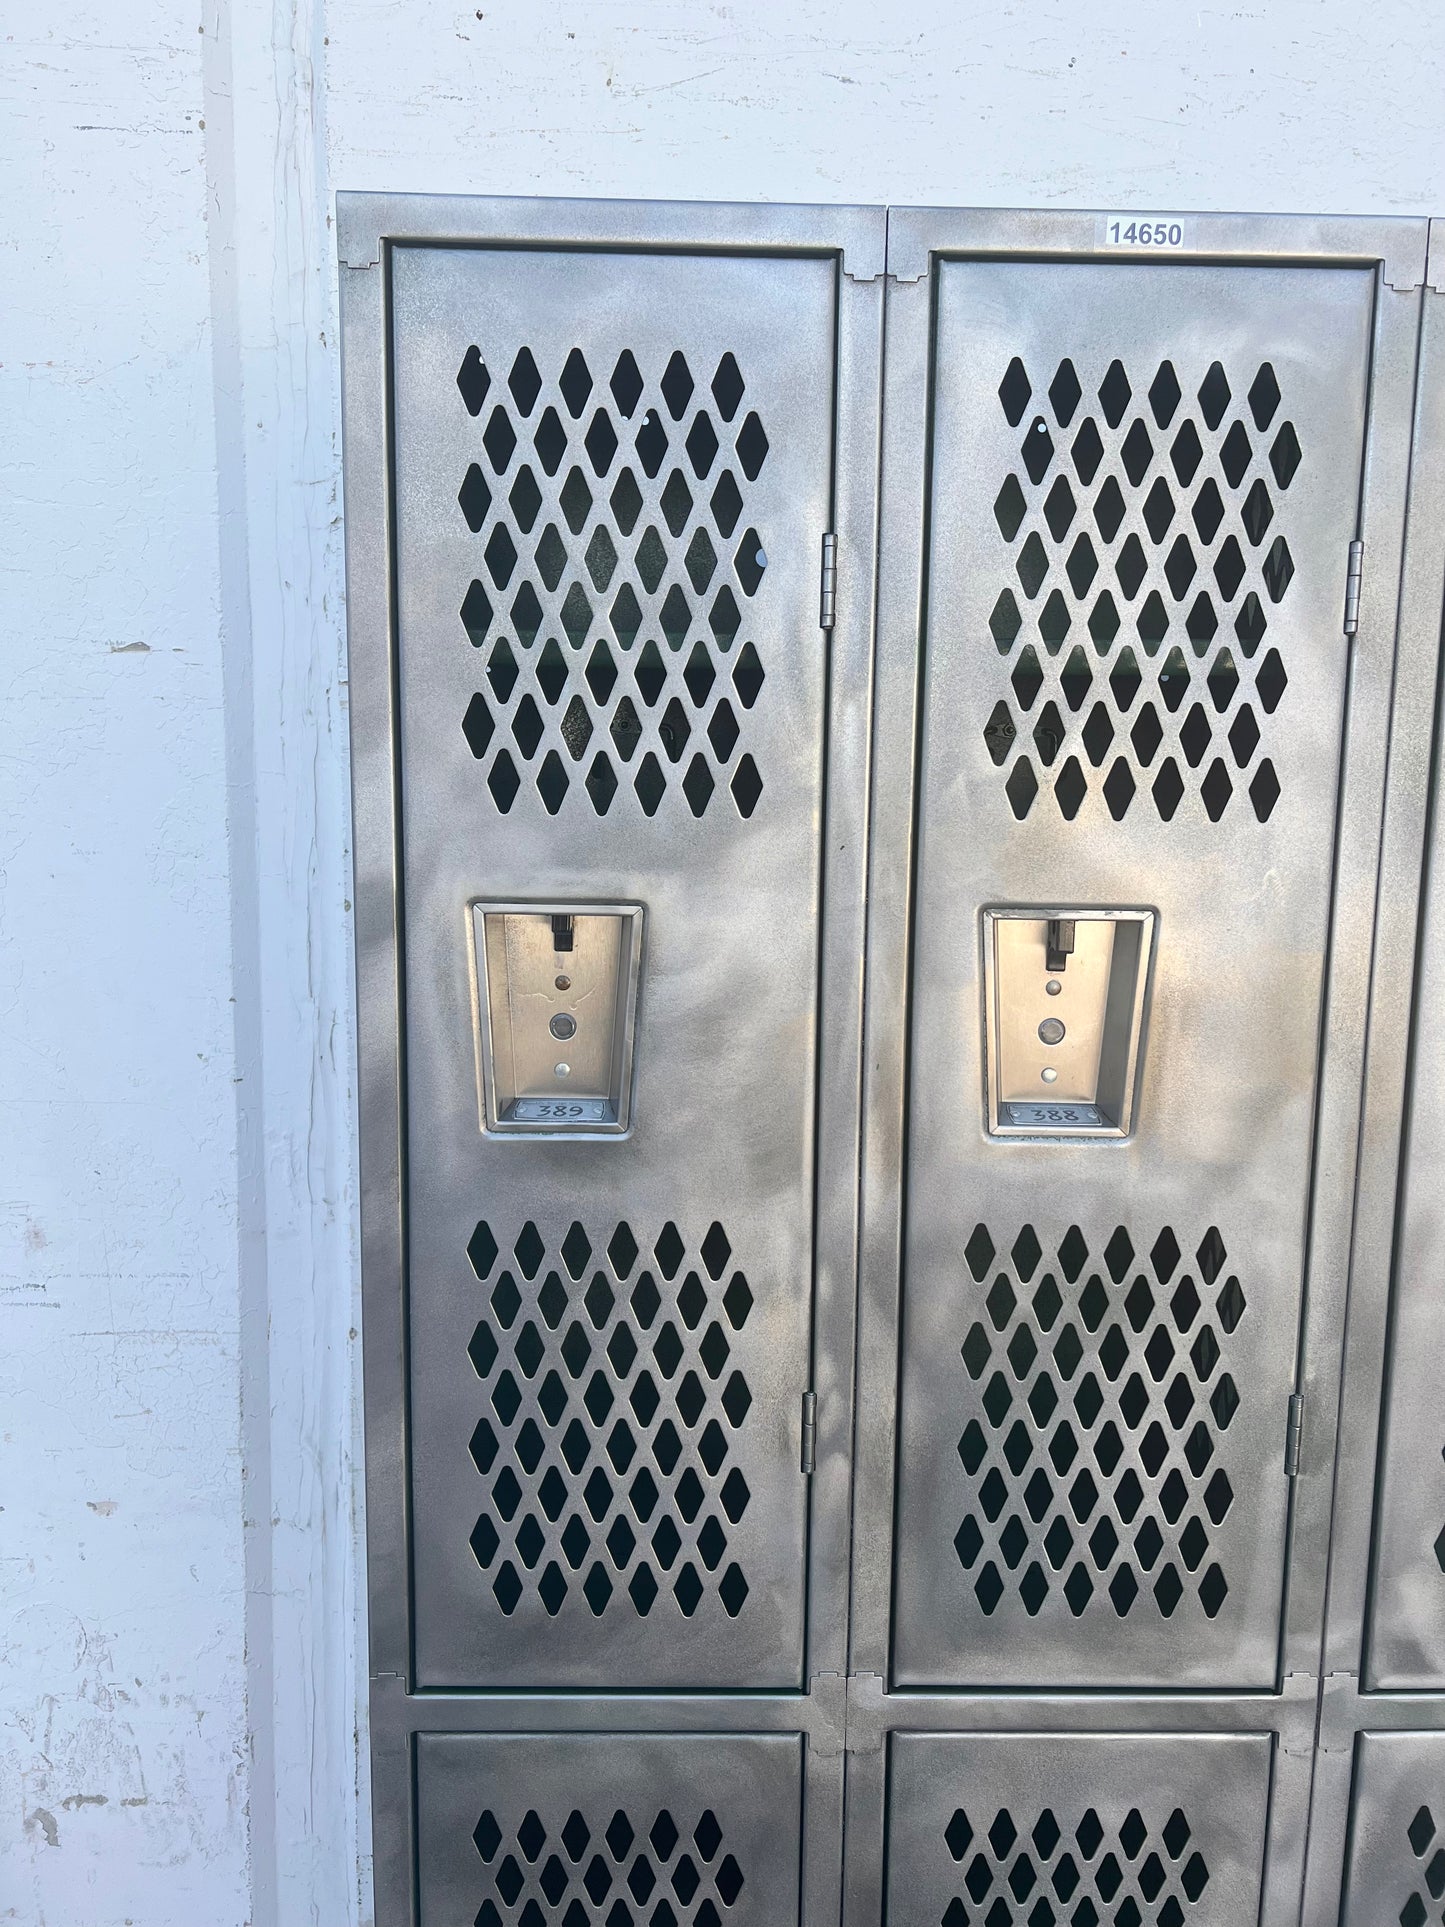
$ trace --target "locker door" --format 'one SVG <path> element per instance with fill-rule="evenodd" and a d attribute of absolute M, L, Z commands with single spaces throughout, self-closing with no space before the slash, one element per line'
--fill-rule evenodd
<path fill-rule="evenodd" d="M 798 1918 L 801 1752 L 799 1739 L 783 1735 L 649 1735 L 621 1743 L 612 1736 L 427 1734 L 417 1743 L 422 1877 L 420 1927 L 496 1926 L 502 1922 L 652 1922 L 707 1927 L 726 1918 L 731 1927 L 793 1927 Z"/>
<path fill-rule="evenodd" d="M 407 1070 L 411 1484 L 416 1673 L 423 1686 L 798 1687 L 802 1681 L 807 1509 L 799 1440 L 810 1367 L 815 1073 L 826 652 L 818 626 L 819 554 L 831 507 L 836 265 L 831 260 L 413 247 L 395 251 L 393 357 Z M 561 988 L 582 963 L 587 912 L 628 909 L 636 1017 L 617 1130 L 597 1132 L 566 1079 L 602 1001 L 573 1005 Z M 487 1054 L 556 1006 L 509 1117 L 478 1097 Z M 489 909 L 542 924 L 543 950 L 491 955 L 480 932 Z"/>
<path fill-rule="evenodd" d="M 1126 1734 L 983 1736 L 898 1732 L 891 1741 L 887 1921 L 891 1927 L 965 1927 L 974 1919 L 1002 1927 L 1056 1927 L 1056 1922 L 1152 1922 L 1167 1927 L 1233 1927 L 1259 1917 L 1270 1765 L 1270 1743 L 1264 1735 L 1131 1736 Z"/>
<path fill-rule="evenodd" d="M 1438 1732 L 1363 1733 L 1356 1742 L 1350 1822 L 1351 1848 L 1341 1927 L 1367 1927 L 1377 1922 L 1400 1927 L 1424 1927 L 1440 1920 L 1445 1906 L 1445 1816 L 1441 1812 L 1445 1775 L 1445 1736 Z"/>
<path fill-rule="evenodd" d="M 1341 615 L 1359 494 L 1374 276 L 1359 269 L 945 262 L 937 272 L 914 957 L 893 1665 L 900 1684 L 1269 1686 L 1276 1674 L 1289 1492 L 1283 1455 L 1299 1324 L 1348 646 Z M 1088 1062 L 1050 1051 L 1072 1026 Z M 1111 967 L 1086 948 L 1100 935 L 1113 944 Z"/>

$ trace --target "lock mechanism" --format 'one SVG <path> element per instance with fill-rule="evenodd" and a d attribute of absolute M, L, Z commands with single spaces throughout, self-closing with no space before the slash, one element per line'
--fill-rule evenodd
<path fill-rule="evenodd" d="M 481 1124 L 484 1131 L 509 1134 L 622 1134 L 630 1124 L 633 1046 L 643 918 L 641 905 L 564 906 L 478 903 L 470 905 Z"/>
<path fill-rule="evenodd" d="M 987 1116 L 991 1136 L 1119 1138 L 1130 1132 L 1142 1059 L 1149 972 L 1156 920 L 1153 911 L 1102 909 L 1028 910 L 989 908 L 983 914 Z"/>

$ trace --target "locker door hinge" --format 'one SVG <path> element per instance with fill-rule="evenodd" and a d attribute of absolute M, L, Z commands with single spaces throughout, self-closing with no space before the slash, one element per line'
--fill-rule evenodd
<path fill-rule="evenodd" d="M 820 627 L 827 632 L 835 626 L 837 573 L 837 538 L 835 532 L 823 534 L 820 585 Z"/>
<path fill-rule="evenodd" d="M 1300 1470 L 1304 1393 L 1297 1393 L 1291 1396 L 1288 1403 L 1284 1469 L 1286 1477 L 1292 1479 L 1298 1476 Z"/>
<path fill-rule="evenodd" d="M 1363 558 L 1363 540 L 1355 539 L 1350 542 L 1348 554 L 1344 612 L 1343 633 L 1352 637 L 1357 633 L 1361 593 Z"/>
<path fill-rule="evenodd" d="M 817 1394 L 810 1390 L 804 1393 L 802 1401 L 801 1469 L 805 1475 L 813 1474 L 816 1468 Z"/>

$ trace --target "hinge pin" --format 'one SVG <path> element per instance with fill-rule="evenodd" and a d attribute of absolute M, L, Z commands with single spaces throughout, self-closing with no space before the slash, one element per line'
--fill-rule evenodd
<path fill-rule="evenodd" d="M 1288 1404 L 1284 1470 L 1286 1477 L 1292 1479 L 1298 1476 L 1300 1470 L 1304 1397 L 1302 1393 L 1291 1394 Z"/>
<path fill-rule="evenodd" d="M 806 1476 L 814 1473 L 816 1465 L 816 1429 L 817 1396 L 815 1392 L 809 1391 L 803 1395 L 802 1406 L 801 1470 Z"/>
<path fill-rule="evenodd" d="M 1355 539 L 1349 544 L 1345 598 L 1343 633 L 1347 636 L 1353 636 L 1357 633 L 1361 595 L 1363 554 L 1363 540 Z"/>
<path fill-rule="evenodd" d="M 820 587 L 820 627 L 826 631 L 834 628 L 836 613 L 837 564 L 837 538 L 835 533 L 825 533 L 822 539 L 822 557 Z"/>

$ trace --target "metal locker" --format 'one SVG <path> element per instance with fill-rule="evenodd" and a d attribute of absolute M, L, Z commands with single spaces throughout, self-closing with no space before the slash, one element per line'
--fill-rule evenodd
<path fill-rule="evenodd" d="M 1226 1842 L 1247 1842 L 1252 1889 L 1232 1895 L 1221 1918 L 1299 1919 L 1305 1874 L 1382 813 L 1393 705 L 1420 699 L 1421 612 L 1399 601 L 1426 248 L 1424 224 L 890 210 L 848 1730 L 848 1921 L 1068 1918 L 1035 1847 L 1005 1884 L 1075 1742 L 1099 1787 L 1158 1747 L 1150 1796 L 1168 1801 L 1172 1763 L 1237 1746 L 1262 1765 L 1223 1767 L 1217 1812 Z M 1017 1802 L 940 1795 L 978 1834 L 1009 1813 L 994 1846 L 960 1868 L 904 1818 L 922 1796 L 900 1773 L 913 1745 L 974 1760 L 1033 1734 Z M 900 1825 L 941 1852 L 922 1898 L 895 1861 Z M 1128 1891 L 1128 1918 L 1185 1917 L 1218 1902 Z"/>
<path fill-rule="evenodd" d="M 350 195 L 340 203 L 360 1017 L 372 1715 L 378 1918 L 389 1927 L 871 1922 L 1326 1923 L 1343 1900 L 1370 1888 L 1385 1760 L 1445 1720 L 1422 1596 L 1445 1570 L 1429 1526 L 1433 1312 L 1429 1286 L 1433 910 L 1415 986 L 1414 934 L 1445 554 L 1436 252 L 1422 223 L 489 201 Z M 1410 1155 L 1387 1371 L 1391 1226 L 1410 999 L 1417 1007 Z"/>
<path fill-rule="evenodd" d="M 824 1916 L 840 1875 L 841 1727 L 810 1679 L 843 1671 L 873 516 L 883 233 L 881 210 L 704 209 L 348 197 L 342 204 L 350 610 L 356 767 L 374 1760 L 381 1917 L 403 1921 L 657 1918 L 692 1923 Z M 583 1828 L 612 1844 L 570 1853 Z"/>

